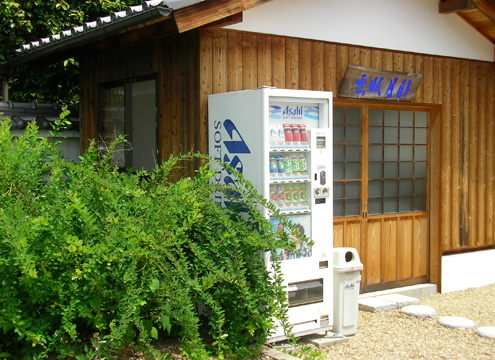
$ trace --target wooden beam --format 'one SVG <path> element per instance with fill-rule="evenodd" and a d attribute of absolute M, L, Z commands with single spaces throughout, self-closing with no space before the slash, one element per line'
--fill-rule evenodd
<path fill-rule="evenodd" d="M 218 0 L 216 1 L 204 1 L 194 5 L 183 8 L 173 12 L 173 15 L 180 33 L 209 24 L 230 16 L 237 14 L 246 10 L 265 3 L 272 0 Z"/>
<path fill-rule="evenodd" d="M 242 12 L 227 17 L 214 22 L 210 23 L 205 26 L 205 28 L 211 29 L 216 28 L 223 27 L 240 23 L 242 23 L 243 19 L 243 14 Z"/>
<path fill-rule="evenodd" d="M 492 23 L 495 23 L 495 5 L 493 1 L 481 0 L 471 0 L 475 7 L 479 9 Z"/>
<path fill-rule="evenodd" d="M 465 10 L 470 9 L 474 9 L 475 7 L 472 2 L 471 0 L 443 0 L 439 2 L 439 13 L 442 14 L 447 14 L 456 13 Z"/>

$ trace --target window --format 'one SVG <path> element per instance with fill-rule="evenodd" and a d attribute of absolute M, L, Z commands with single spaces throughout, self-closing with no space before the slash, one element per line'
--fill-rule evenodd
<path fill-rule="evenodd" d="M 428 138 L 428 111 L 370 109 L 366 106 L 362 107 L 335 107 L 333 115 L 333 143 L 334 157 L 333 161 L 334 173 L 333 185 L 334 193 L 334 217 L 361 216 L 361 206 L 367 203 L 367 214 L 372 215 L 411 212 L 427 210 L 427 170 Z M 362 129 L 362 118 L 368 129 Z M 362 160 L 367 158 L 368 164 L 362 164 Z M 368 169 L 364 177 L 361 170 Z M 367 137 L 361 134 L 367 130 Z M 362 143 L 363 139 L 367 139 L 367 143 Z M 361 198 L 367 194 L 367 199 Z"/>
<path fill-rule="evenodd" d="M 121 144 L 114 155 L 114 161 L 119 168 L 142 170 L 143 169 L 150 171 L 154 169 L 158 154 L 157 137 L 156 83 L 154 79 L 139 81 L 130 81 L 101 87 L 99 133 L 101 142 L 99 149 L 104 151 L 114 139 L 121 135 L 125 136 L 129 144 Z"/>
<path fill-rule="evenodd" d="M 361 112 L 359 108 L 334 108 L 333 126 L 334 176 L 333 190 L 334 194 L 334 217 L 351 216 L 360 215 L 361 183 Z"/>
<path fill-rule="evenodd" d="M 426 210 L 427 182 L 427 128 L 428 124 L 426 112 L 386 110 L 369 110 L 368 178 L 368 214 L 375 214 L 399 213 Z"/>

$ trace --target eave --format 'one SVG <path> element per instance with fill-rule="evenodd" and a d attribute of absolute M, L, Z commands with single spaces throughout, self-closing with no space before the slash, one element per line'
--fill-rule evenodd
<path fill-rule="evenodd" d="M 52 63 L 102 48 L 107 44 L 114 42 L 124 45 L 143 40 L 146 36 L 165 36 L 185 32 L 203 26 L 221 26 L 242 21 L 242 11 L 265 3 L 272 0 L 145 0 L 142 5 L 130 6 L 127 9 L 72 28 L 59 33 L 24 45 L 15 51 L 19 56 L 0 65 L 0 73 L 7 74 L 13 68 L 21 64 L 32 62 L 43 63 Z"/>
<path fill-rule="evenodd" d="M 481 34 L 494 44 L 495 44 L 495 5 L 494 1 L 488 0 L 439 0 L 439 13 L 444 14 L 450 14 L 455 13 L 464 20 Z"/>

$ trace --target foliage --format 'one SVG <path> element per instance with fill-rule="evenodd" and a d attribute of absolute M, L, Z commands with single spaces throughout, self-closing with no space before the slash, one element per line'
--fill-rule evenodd
<path fill-rule="evenodd" d="M 15 55 L 15 49 L 19 48 L 24 44 L 43 38 L 81 24 L 123 9 L 131 5 L 141 4 L 142 0 L 88 0 L 84 1 L 76 0 L 0 0 L 0 63 L 13 59 Z M 70 104 L 78 101 L 78 93 L 79 75 L 77 62 L 72 60 L 42 67 L 35 67 L 23 65 L 17 67 L 10 76 L 10 98 L 14 101 L 59 102 Z"/>
<path fill-rule="evenodd" d="M 281 351 L 291 356 L 296 357 L 301 359 L 322 360 L 326 359 L 326 355 L 316 348 L 308 346 L 298 344 L 294 341 L 292 341 L 291 348 L 286 349 L 282 348 Z"/>
<path fill-rule="evenodd" d="M 29 125 L 25 135 L 13 140 L 7 121 L 2 121 L 0 128 L 0 297 L 0 357 L 28 358 L 73 357 L 79 359 L 116 357 L 131 346 L 143 349 L 146 354 L 156 356 L 151 342 L 168 335 L 182 340 L 184 354 L 193 359 L 202 359 L 214 354 L 223 357 L 245 357 L 256 352 L 256 347 L 264 342 L 276 318 L 285 323 L 287 307 L 278 260 L 274 257 L 270 272 L 260 254 L 280 248 L 295 249 L 288 233 L 274 233 L 269 222 L 259 211 L 260 204 L 276 211 L 233 168 L 227 168 L 239 177 L 239 188 L 220 188 L 209 181 L 213 175 L 206 156 L 197 154 L 173 156 L 153 172 L 122 173 L 111 164 L 116 142 L 102 156 L 93 144 L 77 164 L 64 159 L 57 150 L 55 141 L 39 137 L 34 123 Z M 168 175 L 184 162 L 198 159 L 203 163 L 193 178 L 184 178 L 172 183 Z M 222 208 L 211 201 L 211 194 L 218 189 L 232 197 L 232 208 Z M 296 231 L 282 218 L 284 225 Z"/>

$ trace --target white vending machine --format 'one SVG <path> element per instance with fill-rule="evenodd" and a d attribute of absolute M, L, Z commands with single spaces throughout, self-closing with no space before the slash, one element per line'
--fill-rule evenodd
<path fill-rule="evenodd" d="M 281 265 L 288 298 L 288 315 L 295 337 L 332 329 L 333 318 L 333 258 L 332 133 L 332 93 L 328 92 L 280 89 L 264 87 L 258 89 L 210 95 L 208 100 L 209 114 L 209 155 L 219 161 L 228 163 L 250 181 L 263 196 L 273 202 L 280 210 L 282 215 L 288 217 L 300 231 L 315 243 L 311 248 L 301 243 L 297 245 L 298 251 L 294 253 L 281 249 L 275 254 L 265 254 L 268 265 L 270 256 L 278 256 L 281 260 Z M 228 172 L 217 168 L 216 181 L 221 184 L 233 184 L 234 180 Z M 281 327 L 276 327 L 269 341 L 283 340 L 285 336 Z M 275 231 L 282 225 L 264 209 L 265 215 L 272 223 Z M 221 195 L 214 197 L 216 202 L 224 206 Z"/>

